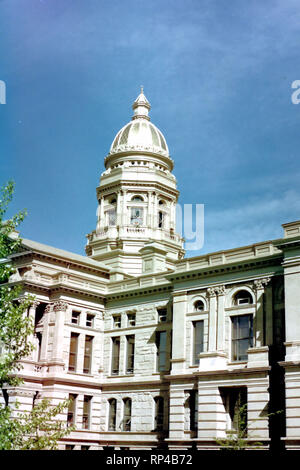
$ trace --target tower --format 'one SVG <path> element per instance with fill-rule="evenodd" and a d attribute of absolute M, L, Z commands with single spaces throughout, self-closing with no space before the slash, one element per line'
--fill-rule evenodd
<path fill-rule="evenodd" d="M 113 141 L 109 153 L 105 159 L 105 169 L 100 178 L 100 184 L 97 188 L 98 209 L 96 230 L 87 235 L 88 242 L 86 248 L 87 255 L 106 264 L 112 268 L 117 276 L 131 275 L 136 276 L 146 273 L 164 271 L 174 268 L 175 262 L 184 256 L 183 239 L 175 231 L 176 207 L 179 193 L 176 187 L 176 179 L 172 172 L 174 163 L 170 156 L 166 141 L 160 130 L 150 121 L 149 112 L 151 107 L 141 87 L 141 92 L 134 102 L 132 107 L 134 112 L 132 119 L 117 134 Z"/>

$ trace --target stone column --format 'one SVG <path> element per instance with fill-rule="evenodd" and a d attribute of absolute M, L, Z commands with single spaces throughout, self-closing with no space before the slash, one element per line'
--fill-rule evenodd
<path fill-rule="evenodd" d="M 220 351 L 225 351 L 225 292 L 226 294 L 225 286 L 220 286 L 216 288 L 217 298 L 217 350 Z"/>
<path fill-rule="evenodd" d="M 262 374 L 261 378 L 252 379 L 251 382 L 247 386 L 247 425 L 249 438 L 253 440 L 263 440 L 269 438 L 269 425 L 268 412 L 269 394 L 268 390 L 269 384 L 269 380 L 268 376 L 264 377 Z"/>
<path fill-rule="evenodd" d="M 209 299 L 209 317 L 208 322 L 209 320 L 208 337 L 208 352 L 216 351 L 217 341 L 217 311 L 216 292 L 214 288 L 211 288 L 207 289 L 207 295 Z"/>
<path fill-rule="evenodd" d="M 265 342 L 264 337 L 265 334 L 264 329 L 264 295 L 265 287 L 269 282 L 271 278 L 265 278 L 263 279 L 255 280 L 254 285 L 256 292 L 256 302 L 257 306 L 256 313 L 253 326 L 255 335 L 254 340 L 254 344 L 255 348 L 264 346 Z"/>
<path fill-rule="evenodd" d="M 153 229 L 157 229 L 158 227 L 158 223 L 157 206 L 158 206 L 157 195 L 156 193 L 153 193 Z"/>
<path fill-rule="evenodd" d="M 42 339 L 41 346 L 40 361 L 43 362 L 47 361 L 48 357 L 47 356 L 48 345 L 49 335 L 49 327 L 50 317 L 52 310 L 53 306 L 52 304 L 48 304 L 45 309 L 43 317 L 43 324 Z"/>
<path fill-rule="evenodd" d="M 212 383 L 209 381 L 206 382 L 204 376 L 202 380 L 199 377 L 198 396 L 198 439 L 204 441 L 210 441 L 214 442 L 215 438 L 224 437 L 225 424 L 224 413 L 224 407 L 219 389 L 217 384 Z"/>
<path fill-rule="evenodd" d="M 172 367 L 171 374 L 175 374 L 179 373 L 183 371 L 185 367 L 186 355 L 186 318 L 185 318 L 187 302 L 187 292 L 179 292 L 177 293 L 173 293 L 173 319 L 172 342 L 172 356 L 171 361 Z"/>
<path fill-rule="evenodd" d="M 117 197 L 116 220 L 116 225 L 118 226 L 122 225 L 122 219 L 121 202 L 121 192 L 119 192 L 117 193 Z"/>
<path fill-rule="evenodd" d="M 100 223 L 99 225 L 102 229 L 105 225 L 104 208 L 104 197 L 102 196 L 100 200 L 101 205 L 100 206 Z"/>
<path fill-rule="evenodd" d="M 127 196 L 127 192 L 124 188 L 123 193 L 123 204 L 122 217 L 122 221 L 121 225 L 123 226 L 128 225 L 129 221 L 128 223 L 127 205 L 127 201 L 126 200 Z"/>
<path fill-rule="evenodd" d="M 33 326 L 35 326 L 36 309 L 40 303 L 41 302 L 36 301 L 35 300 L 29 308 L 29 312 L 28 315 L 31 320 Z M 32 334 L 28 335 L 27 339 L 28 343 L 35 343 L 34 335 L 34 331 Z M 29 358 L 33 360 L 36 355 L 36 350 L 34 349 L 30 354 Z"/>
<path fill-rule="evenodd" d="M 152 201 L 152 196 L 151 191 L 148 191 L 148 209 L 147 226 L 151 228 L 153 227 L 153 222 L 152 224 L 153 218 L 153 214 L 152 210 L 153 206 Z"/>
<path fill-rule="evenodd" d="M 53 345 L 52 357 L 52 361 L 62 363 L 63 361 L 64 334 L 65 313 L 68 307 L 67 303 L 63 301 L 58 301 L 54 303 L 53 307 L 55 314 L 55 325 Z"/>
<path fill-rule="evenodd" d="M 170 384 L 170 395 L 169 418 L 169 440 L 184 440 L 185 412 L 184 407 L 185 397 L 185 393 L 183 388 L 182 390 L 182 385 Z"/>

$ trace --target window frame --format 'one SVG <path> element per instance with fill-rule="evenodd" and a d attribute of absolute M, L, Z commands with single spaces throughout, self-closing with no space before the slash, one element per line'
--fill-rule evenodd
<path fill-rule="evenodd" d="M 241 347 L 239 346 L 241 342 L 248 340 L 248 345 L 247 349 L 253 347 L 254 339 L 254 335 L 253 324 L 254 316 L 252 313 L 237 315 L 233 315 L 230 317 L 231 325 L 231 362 L 248 362 L 248 356 L 247 352 L 243 351 Z M 235 324 L 245 319 L 248 318 L 248 326 L 249 324 L 248 332 L 248 336 L 234 337 L 238 335 L 239 331 L 238 331 L 241 327 L 238 323 L 237 328 Z"/>
<path fill-rule="evenodd" d="M 204 319 L 202 320 L 196 320 L 192 321 L 192 365 L 198 366 L 200 361 L 199 357 L 199 353 L 204 352 Z M 202 341 L 197 341 L 200 339 L 196 336 L 197 334 L 197 327 L 201 327 L 200 332 Z"/>

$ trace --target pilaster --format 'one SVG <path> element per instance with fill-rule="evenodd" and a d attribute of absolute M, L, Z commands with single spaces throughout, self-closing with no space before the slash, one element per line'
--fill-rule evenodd
<path fill-rule="evenodd" d="M 184 370 L 185 366 L 186 356 L 186 349 L 185 345 L 186 341 L 186 318 L 185 318 L 187 302 L 187 292 L 179 292 L 173 294 L 173 319 L 172 342 L 172 356 L 171 363 L 172 365 L 171 374 L 175 374 L 179 373 Z"/>

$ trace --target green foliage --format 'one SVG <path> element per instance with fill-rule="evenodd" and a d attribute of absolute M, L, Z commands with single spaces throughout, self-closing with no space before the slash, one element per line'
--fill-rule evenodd
<path fill-rule="evenodd" d="M 0 356 L 0 386 L 3 391 L 8 387 L 19 385 L 24 381 L 15 374 L 23 368 L 20 361 L 28 356 L 35 346 L 27 339 L 34 331 L 33 321 L 26 315 L 26 311 L 34 301 L 34 297 L 29 295 L 25 297 L 22 296 L 22 286 L 17 282 L 9 282 L 15 271 L 8 258 L 21 249 L 22 239 L 14 235 L 18 226 L 24 219 L 27 211 L 21 211 L 5 222 L 3 218 L 12 199 L 15 185 L 11 180 L 1 188 L 0 209 L 0 346 L 4 352 Z M 10 450 L 15 449 L 20 450 L 55 449 L 60 438 L 68 434 L 74 428 L 68 428 L 57 418 L 69 404 L 68 399 L 53 407 L 48 400 L 43 399 L 30 412 L 24 413 L 17 412 L 18 404 L 14 404 L 14 409 L 8 404 L 0 407 L 0 450 Z"/>
<path fill-rule="evenodd" d="M 227 434 L 227 438 L 218 440 L 215 442 L 220 446 L 221 450 L 228 450 L 232 451 L 245 450 L 251 447 L 255 449 L 263 447 L 263 443 L 259 442 L 254 442 L 249 440 L 251 433 L 247 427 L 247 404 L 241 405 L 238 410 L 236 430 L 228 431 Z M 282 413 L 282 410 L 273 413 L 265 414 L 264 418 L 276 415 Z M 259 417 L 258 419 L 253 421 L 258 421 Z"/>
<path fill-rule="evenodd" d="M 53 407 L 48 399 L 43 399 L 30 412 L 20 413 L 14 418 L 11 417 L 11 409 L 7 407 L 0 408 L 0 423 L 1 427 L 0 438 L 0 450 L 56 450 L 58 441 L 70 433 L 75 427 L 66 427 L 66 423 L 61 421 L 56 417 L 60 414 L 67 408 L 70 401 L 65 400 Z"/>

